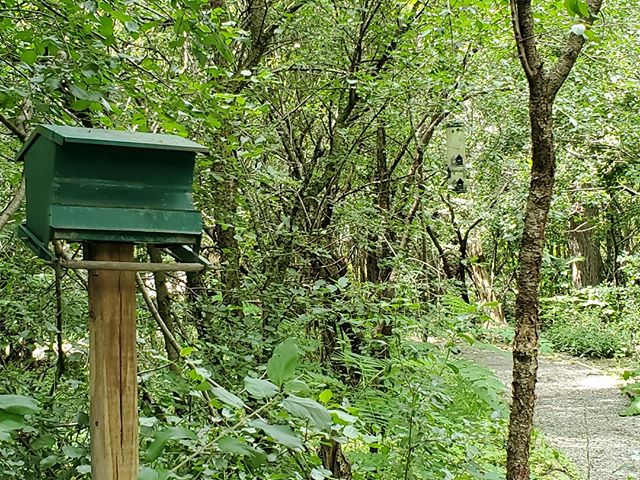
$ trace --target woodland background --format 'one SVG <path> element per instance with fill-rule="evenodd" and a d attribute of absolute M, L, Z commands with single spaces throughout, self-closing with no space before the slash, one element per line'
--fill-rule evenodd
<path fill-rule="evenodd" d="M 458 359 L 459 345 L 476 338 L 509 343 L 513 334 L 516 271 L 531 164 L 527 84 L 516 54 L 508 3 L 483 0 L 252 0 L 151 0 L 141 1 L 3 0 L 0 6 L 0 206 L 7 207 L 0 216 L 0 393 L 30 397 L 20 404 L 0 404 L 0 478 L 88 478 L 87 298 L 82 274 L 56 271 L 36 260 L 13 231 L 25 215 L 19 203 L 22 166 L 13 158 L 34 124 L 52 123 L 178 134 L 208 146 L 211 154 L 197 158 L 195 200 L 205 220 L 204 253 L 214 266 L 208 274 L 142 275 L 139 284 L 139 377 L 143 463 L 141 478 L 254 479 L 503 479 L 507 410 L 497 381 L 481 368 Z M 625 358 L 630 378 L 638 374 L 640 161 L 640 80 L 637 69 L 640 28 L 636 2 L 622 0 L 608 3 L 592 29 L 564 1 L 534 4 L 539 49 L 551 63 L 562 54 L 562 45 L 570 31 L 589 38 L 555 103 L 557 174 L 541 276 L 542 347 L 584 356 Z M 447 187 L 444 126 L 454 118 L 464 123 L 467 137 L 467 193 L 456 193 Z M 571 478 L 571 468 L 534 433 L 533 478 Z M 139 248 L 139 260 L 158 258 L 158 250 Z M 77 246 L 70 245 L 64 255 L 78 255 Z"/>

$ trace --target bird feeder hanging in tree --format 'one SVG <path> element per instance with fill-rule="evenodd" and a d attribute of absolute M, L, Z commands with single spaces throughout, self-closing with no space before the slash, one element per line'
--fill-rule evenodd
<path fill-rule="evenodd" d="M 458 193 L 462 193 L 467 192 L 465 174 L 465 162 L 466 158 L 465 145 L 465 135 L 463 123 L 459 121 L 452 121 L 447 124 L 446 129 L 447 163 L 447 168 L 448 184 L 451 189 Z"/>

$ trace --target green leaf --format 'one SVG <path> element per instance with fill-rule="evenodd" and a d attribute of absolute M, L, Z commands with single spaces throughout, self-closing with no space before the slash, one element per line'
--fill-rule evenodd
<path fill-rule="evenodd" d="M 276 395 L 279 391 L 278 387 L 269 381 L 248 377 L 244 377 L 245 388 L 249 394 L 256 398 L 270 398 Z"/>
<path fill-rule="evenodd" d="M 299 417 L 308 419 L 312 422 L 319 428 L 325 430 L 330 430 L 332 423 L 331 416 L 327 409 L 317 402 L 311 399 L 293 396 L 289 396 L 282 403 L 283 408 L 293 415 Z"/>
<path fill-rule="evenodd" d="M 343 276 L 338 279 L 337 282 L 336 282 L 339 288 L 342 289 L 346 287 L 348 283 L 348 279 L 347 278 Z"/>
<path fill-rule="evenodd" d="M 252 455 L 258 452 L 249 445 L 245 440 L 231 437 L 222 437 L 218 442 L 218 447 L 222 452 L 231 453 L 244 456 Z"/>
<path fill-rule="evenodd" d="M 82 458 L 86 453 L 85 449 L 80 447 L 77 447 L 69 445 L 66 445 L 62 447 L 62 451 L 68 458 L 73 459 Z"/>
<path fill-rule="evenodd" d="M 626 408 L 619 414 L 622 416 L 631 416 L 640 415 L 640 397 L 636 397 L 638 398 L 633 399 L 630 405 Z"/>
<path fill-rule="evenodd" d="M 32 49 L 26 49 L 21 52 L 20 56 L 20 60 L 25 63 L 29 65 L 33 65 L 35 62 L 37 58 L 37 54 L 36 50 Z"/>
<path fill-rule="evenodd" d="M 593 42 L 599 42 L 600 40 L 600 38 L 593 32 L 594 31 L 589 29 L 585 31 L 584 34 L 588 39 L 589 40 Z"/>
<path fill-rule="evenodd" d="M 287 394 L 291 394 L 299 396 L 309 396 L 311 393 L 309 386 L 303 381 L 295 379 L 288 382 L 284 385 L 284 390 Z"/>
<path fill-rule="evenodd" d="M 0 410 L 4 410 L 6 412 L 20 415 L 33 414 L 38 412 L 39 408 L 35 401 L 28 397 L 20 395 L 0 395 Z"/>
<path fill-rule="evenodd" d="M 83 464 L 85 465 L 78 465 L 80 466 L 76 467 L 76 471 L 81 474 L 86 474 L 91 473 L 91 466 L 89 465 Z"/>
<path fill-rule="evenodd" d="M 157 471 L 149 467 L 145 466 L 141 466 L 139 470 L 138 480 L 158 480 L 159 476 Z"/>
<path fill-rule="evenodd" d="M 293 449 L 302 449 L 303 445 L 300 439 L 296 436 L 288 425 L 272 425 L 259 419 L 251 422 L 250 425 L 263 431 L 267 435 L 271 437 L 277 443 Z"/>
<path fill-rule="evenodd" d="M 326 479 L 331 478 L 332 474 L 332 472 L 328 470 L 321 467 L 315 467 L 310 473 L 310 478 L 313 480 L 322 480 Z"/>
<path fill-rule="evenodd" d="M 565 7 L 570 15 L 580 15 L 577 3 L 577 0 L 565 0 L 564 3 Z"/>
<path fill-rule="evenodd" d="M 56 440 L 53 436 L 49 435 L 41 435 L 35 439 L 31 444 L 31 448 L 35 450 L 46 449 L 50 448 L 56 444 Z"/>
<path fill-rule="evenodd" d="M 41 460 L 39 463 L 40 466 L 46 468 L 51 467 L 59 463 L 59 458 L 55 455 L 49 455 Z"/>
<path fill-rule="evenodd" d="M 180 357 L 187 357 L 192 354 L 195 350 L 195 348 L 193 347 L 187 346 L 189 347 L 183 347 L 180 351 Z"/>
<path fill-rule="evenodd" d="M 147 447 L 146 456 L 147 460 L 151 462 L 156 460 L 161 454 L 167 442 L 171 440 L 190 439 L 195 439 L 196 435 L 190 430 L 180 427 L 171 427 L 156 433 L 154 441 Z"/>
<path fill-rule="evenodd" d="M 0 430 L 7 432 L 23 429 L 27 427 L 28 425 L 24 423 L 24 417 L 21 415 L 5 412 L 7 411 L 0 411 Z"/>
<path fill-rule="evenodd" d="M 278 386 L 282 386 L 284 382 L 290 379 L 294 374 L 299 361 L 299 352 L 294 340 L 289 338 L 275 348 L 272 356 L 267 365 L 267 373 L 270 380 Z"/>
<path fill-rule="evenodd" d="M 331 390 L 327 389 L 326 389 L 321 392 L 319 396 L 319 399 L 322 403 L 326 404 L 333 398 L 333 394 Z"/>
<path fill-rule="evenodd" d="M 589 19 L 591 16 L 587 3 L 583 0 L 577 0 L 577 4 L 579 15 L 585 18 Z"/>
<path fill-rule="evenodd" d="M 244 408 L 244 402 L 238 397 L 232 393 L 228 391 L 222 387 L 213 387 L 211 390 L 215 397 L 222 402 L 232 407 L 237 408 Z"/>
<path fill-rule="evenodd" d="M 216 33 L 214 32 L 204 38 L 205 45 L 213 45 L 218 51 L 224 57 L 227 62 L 232 63 L 234 60 L 234 56 L 232 52 L 221 37 Z"/>

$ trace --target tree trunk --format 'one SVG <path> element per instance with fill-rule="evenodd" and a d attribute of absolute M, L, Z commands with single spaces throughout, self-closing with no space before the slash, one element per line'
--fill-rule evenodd
<path fill-rule="evenodd" d="M 493 276 L 485 264 L 486 260 L 482 247 L 482 244 L 479 238 L 472 237 L 468 247 L 470 256 L 476 259 L 471 265 L 471 272 L 473 281 L 480 301 L 486 303 L 495 304 L 484 309 L 495 325 L 505 325 L 505 321 L 504 312 L 502 304 L 498 302 L 493 285 Z"/>
<path fill-rule="evenodd" d="M 595 226 L 595 211 L 593 207 L 586 207 L 581 209 L 583 215 L 578 214 L 572 215 L 569 220 L 569 231 L 570 235 L 569 242 L 570 249 L 572 256 L 579 258 L 572 262 L 572 278 L 574 286 L 579 287 L 592 286 L 600 284 L 604 278 L 604 264 L 600 250 L 600 243 L 593 234 Z"/>
<path fill-rule="evenodd" d="M 374 176 L 374 183 L 376 187 L 376 195 L 374 206 L 381 221 L 384 225 L 384 232 L 372 234 L 370 238 L 370 245 L 367 254 L 367 280 L 373 283 L 382 283 L 387 282 L 391 274 L 391 268 L 387 265 L 380 265 L 391 258 L 392 253 L 388 243 L 392 241 L 395 236 L 395 232 L 388 222 L 388 216 L 391 204 L 391 173 L 388 166 L 386 148 L 386 132 L 382 123 L 377 130 L 376 153 L 376 172 Z"/>
<path fill-rule="evenodd" d="M 538 50 L 532 5 L 532 0 L 510 0 L 512 24 L 519 58 L 529 84 L 529 115 L 531 127 L 532 158 L 531 179 L 526 207 L 519 259 L 517 284 L 518 290 L 515 307 L 516 327 L 513 348 L 513 368 L 512 401 L 507 444 L 507 480 L 528 480 L 530 475 L 529 462 L 529 453 L 535 401 L 535 388 L 538 364 L 539 318 L 539 296 L 540 273 L 548 215 L 551 203 L 555 178 L 555 158 L 552 113 L 555 97 L 571 71 L 585 43 L 585 37 L 571 33 L 567 39 L 564 50 L 553 65 L 547 71 L 543 57 Z M 603 0 L 588 0 L 589 15 L 597 15 Z"/>
<path fill-rule="evenodd" d="M 538 365 L 537 357 L 539 336 L 538 301 L 540 274 L 548 214 L 551 202 L 555 177 L 555 166 L 554 143 L 552 123 L 552 106 L 547 96 L 533 90 L 530 99 L 530 113 L 533 162 L 520 251 L 517 282 L 518 292 L 516 300 L 516 331 L 513 347 L 513 391 L 507 448 L 507 480 L 524 480 L 529 478 L 529 454 L 535 402 L 535 388 Z"/>

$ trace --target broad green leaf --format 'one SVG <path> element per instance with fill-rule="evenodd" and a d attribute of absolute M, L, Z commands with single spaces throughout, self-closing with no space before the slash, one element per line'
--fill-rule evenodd
<path fill-rule="evenodd" d="M 288 425 L 272 425 L 262 420 L 257 419 L 251 422 L 250 425 L 261 430 L 275 441 L 280 444 L 293 449 L 302 449 L 303 445 L 301 441 L 294 433 Z"/>
<path fill-rule="evenodd" d="M 228 391 L 222 387 L 212 387 L 211 391 L 217 399 L 226 404 L 232 407 L 237 408 L 244 408 L 244 402 L 238 397 L 234 394 Z"/>
<path fill-rule="evenodd" d="M 16 430 L 25 429 L 28 425 L 24 421 L 24 416 L 22 415 L 15 414 L 4 411 L 0 411 L 0 430 L 8 432 Z"/>
<path fill-rule="evenodd" d="M 313 480 L 323 480 L 329 478 L 331 478 L 332 474 L 332 472 L 328 470 L 321 467 L 315 467 L 310 473 L 310 478 Z"/>
<path fill-rule="evenodd" d="M 250 377 L 244 377 L 245 388 L 249 394 L 256 398 L 270 398 L 276 395 L 279 390 L 277 386 L 267 380 L 263 380 Z"/>
<path fill-rule="evenodd" d="M 317 402 L 311 399 L 293 396 L 289 396 L 282 403 L 283 408 L 293 415 L 299 417 L 308 419 L 318 427 L 324 430 L 330 430 L 332 423 L 330 414 L 326 408 Z"/>
<path fill-rule="evenodd" d="M 39 464 L 41 467 L 48 468 L 53 466 L 59 463 L 59 458 L 55 455 L 50 455 L 40 460 Z"/>
<path fill-rule="evenodd" d="M 640 415 L 640 397 L 636 397 L 638 398 L 633 399 L 630 405 L 626 408 L 619 414 L 622 416 L 631 416 Z"/>
<path fill-rule="evenodd" d="M 35 439 L 31 444 L 31 448 L 35 450 L 50 448 L 56 444 L 56 440 L 53 436 L 49 435 L 41 435 Z"/>
<path fill-rule="evenodd" d="M 20 55 L 20 60 L 25 63 L 29 65 L 33 65 L 35 62 L 37 58 L 37 54 L 36 50 L 30 48 L 22 51 Z"/>
<path fill-rule="evenodd" d="M 158 480 L 159 476 L 157 471 L 149 467 L 145 466 L 141 466 L 139 470 L 138 480 Z"/>
<path fill-rule="evenodd" d="M 20 395 L 0 395 L 0 410 L 4 410 L 5 412 L 22 415 L 37 413 L 39 408 L 35 401 L 28 397 Z"/>
<path fill-rule="evenodd" d="M 62 447 L 62 449 L 63 453 L 69 458 L 74 459 L 81 458 L 86 454 L 86 450 L 84 448 L 68 445 L 66 445 Z"/>
<path fill-rule="evenodd" d="M 591 16 L 587 3 L 583 0 L 577 0 L 577 4 L 579 15 L 587 19 L 591 17 Z"/>
<path fill-rule="evenodd" d="M 294 340 L 289 338 L 275 348 L 272 356 L 267 365 L 267 373 L 270 380 L 278 386 L 282 386 L 284 382 L 290 379 L 294 375 L 299 359 L 299 352 Z"/>
<path fill-rule="evenodd" d="M 580 15 L 579 9 L 577 4 L 577 0 L 565 0 L 564 3 L 565 7 L 569 13 L 569 14 L 576 15 Z"/>
<path fill-rule="evenodd" d="M 283 386 L 284 390 L 287 394 L 291 394 L 299 396 L 309 396 L 311 393 L 309 386 L 305 382 L 301 380 L 294 379 L 288 382 Z"/>
<path fill-rule="evenodd" d="M 156 433 L 154 441 L 147 447 L 146 456 L 147 460 L 151 462 L 156 460 L 161 454 L 167 442 L 171 440 L 190 439 L 195 439 L 196 437 L 192 431 L 181 427 L 171 427 Z"/>
<path fill-rule="evenodd" d="M 259 452 L 254 448 L 249 445 L 245 440 L 231 437 L 222 437 L 218 442 L 218 448 L 223 452 L 231 453 L 240 455 L 245 456 L 253 455 Z"/>
<path fill-rule="evenodd" d="M 180 351 L 180 356 L 183 357 L 187 357 L 192 354 L 195 350 L 195 348 L 193 347 L 187 346 L 189 347 L 183 347 Z"/>

